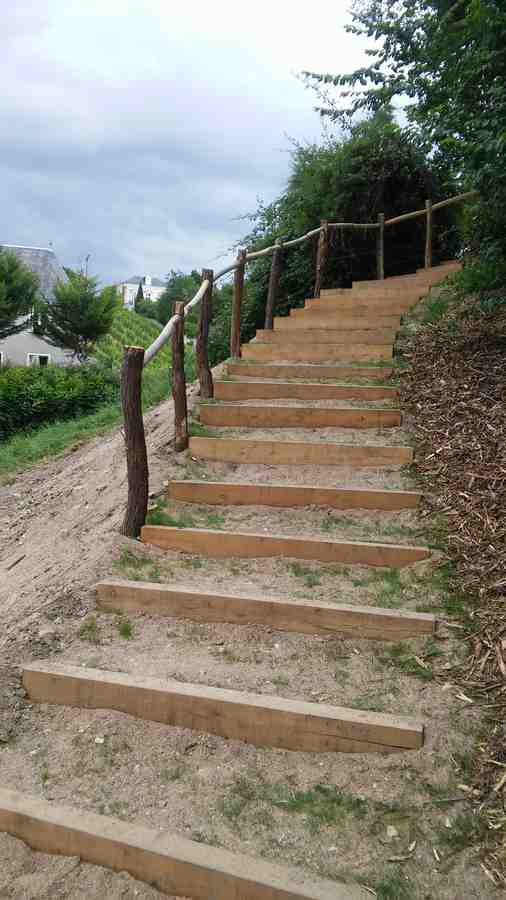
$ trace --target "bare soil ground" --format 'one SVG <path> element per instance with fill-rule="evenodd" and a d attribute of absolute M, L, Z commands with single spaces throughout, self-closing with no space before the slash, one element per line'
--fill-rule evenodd
<path fill-rule="evenodd" d="M 298 635 L 265 628 L 210 625 L 140 615 L 128 619 L 94 612 L 93 583 L 111 575 L 273 596 L 431 610 L 444 616 L 445 588 L 437 573 L 442 554 L 402 572 L 284 560 L 207 560 L 183 554 L 168 554 L 118 536 L 126 490 L 122 438 L 115 433 L 24 474 L 1 490 L 2 589 L 0 653 L 0 783 L 60 803 L 181 833 L 195 840 L 301 867 L 324 877 L 361 879 L 382 900 L 451 900 L 496 897 L 495 888 L 484 878 L 468 837 L 473 815 L 468 803 L 467 760 L 481 723 L 450 680 L 463 652 L 455 629 L 442 627 L 437 640 L 413 640 L 397 645 L 347 638 Z M 118 713 L 27 704 L 18 676 L 22 663 L 52 655 L 75 665 L 142 674 L 422 717 L 428 726 L 425 748 L 386 756 L 299 753 L 269 749 L 130 718 Z M 420 542 L 426 529 L 413 512 L 390 514 L 196 506 L 156 501 L 157 508 L 167 515 L 194 520 L 202 527 L 357 538 Z M 411 487 L 407 472 L 396 470 L 349 470 L 332 467 L 273 467 L 206 464 L 172 453 L 172 405 L 166 402 L 146 416 L 150 447 L 151 489 L 157 495 L 170 477 L 246 480 L 384 487 Z M 160 894 L 132 879 L 72 860 L 43 857 L 10 838 L 0 835 L 0 898 L 154 898 Z M 409 440 L 402 428 L 354 433 L 355 441 L 395 443 Z M 323 433 L 301 432 L 290 439 L 321 439 Z M 349 442 L 349 430 L 342 429 L 330 438 Z"/>

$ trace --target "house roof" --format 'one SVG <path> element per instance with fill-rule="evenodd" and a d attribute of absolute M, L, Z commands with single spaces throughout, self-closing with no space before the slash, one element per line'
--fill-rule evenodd
<path fill-rule="evenodd" d="M 67 275 L 59 262 L 54 252 L 51 248 L 43 248 L 6 244 L 1 243 L 0 247 L 13 253 L 33 272 L 39 277 L 39 288 L 40 292 L 46 300 L 52 300 L 54 297 L 54 288 L 57 280 L 68 281 Z"/>
<path fill-rule="evenodd" d="M 144 281 L 145 276 L 133 276 L 125 280 L 124 284 L 138 284 Z M 151 286 L 158 287 L 165 287 L 165 282 L 155 277 L 151 277 Z"/>

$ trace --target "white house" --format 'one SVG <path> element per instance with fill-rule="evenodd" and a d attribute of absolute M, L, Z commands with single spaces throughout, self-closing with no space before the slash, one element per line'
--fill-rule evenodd
<path fill-rule="evenodd" d="M 124 307 L 128 309 L 134 309 L 135 301 L 140 289 L 143 300 L 157 301 L 164 291 L 165 287 L 165 283 L 161 280 L 157 278 L 153 278 L 148 274 L 143 276 L 133 276 L 126 281 L 119 284 L 117 288 L 118 293 L 122 298 Z"/>
<path fill-rule="evenodd" d="M 0 365 L 10 364 L 20 366 L 44 366 L 50 363 L 61 365 L 71 364 L 72 360 L 72 352 L 51 345 L 41 337 L 33 333 L 31 326 L 0 341 Z M 67 276 L 52 249 L 3 244 L 0 247 L 13 253 L 32 271 L 36 274 L 39 280 L 39 291 L 43 298 L 51 302 L 54 296 L 54 288 L 57 280 L 68 281 Z"/>

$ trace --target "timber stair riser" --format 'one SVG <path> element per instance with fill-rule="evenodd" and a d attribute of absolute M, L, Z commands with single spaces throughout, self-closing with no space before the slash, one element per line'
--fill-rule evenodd
<path fill-rule="evenodd" d="M 202 424 L 219 427 L 270 428 L 357 428 L 357 429 L 398 427 L 401 423 L 401 415 L 399 411 L 373 408 L 369 409 L 349 408 L 338 409 L 271 406 L 243 406 L 220 404 L 209 404 L 201 403 L 199 409 L 199 417 Z"/>
<path fill-rule="evenodd" d="M 311 331 L 328 327 L 351 333 L 349 337 L 358 330 L 370 332 L 374 332 L 387 330 L 394 335 L 400 326 L 400 316 L 384 317 L 378 320 L 371 317 L 358 316 L 353 318 L 327 314 L 313 315 L 307 315 L 308 310 L 302 309 L 298 310 L 291 310 L 288 316 L 276 318 L 274 322 L 274 328 L 277 333 L 281 332 L 286 333 L 304 329 Z"/>
<path fill-rule="evenodd" d="M 387 399 L 393 402 L 398 398 L 398 391 L 397 387 L 358 385 L 349 384 L 341 385 L 284 383 L 280 381 L 266 382 L 246 382 L 242 381 L 228 382 L 214 381 L 214 399 L 224 401 L 241 401 L 253 399 L 293 399 L 314 401 L 321 400 L 355 399 L 364 400 L 380 400 Z"/>
<path fill-rule="evenodd" d="M 192 841 L 178 835 L 51 803 L 39 798 L 0 788 L 0 830 L 22 841 L 34 850 L 47 854 L 64 856 L 119 872 L 127 872 L 134 878 L 153 886 L 168 895 L 189 897 L 193 900 L 308 900 L 366 900 L 368 895 L 361 888 L 307 877 L 302 871 L 294 881 L 282 867 L 256 859 Z M 51 897 L 63 897 L 54 881 Z"/>
<path fill-rule="evenodd" d="M 312 313 L 347 316 L 351 314 L 358 317 L 363 315 L 368 318 L 372 315 L 379 314 L 383 316 L 389 315 L 402 316 L 411 309 L 416 301 L 402 300 L 391 298 L 381 302 L 365 298 L 354 300 L 350 298 L 317 298 L 306 300 L 304 308 L 293 314 Z"/>
<path fill-rule="evenodd" d="M 377 345 L 384 346 L 394 342 L 395 330 L 391 329 L 385 330 L 362 330 L 344 331 L 343 329 L 333 330 L 326 328 L 319 329 L 315 328 L 311 329 L 309 334 L 296 328 L 283 330 L 280 326 L 273 330 L 257 330 L 256 338 L 259 343 L 304 343 L 306 346 L 309 341 L 312 345 L 316 343 L 335 344 Z"/>
<path fill-rule="evenodd" d="M 392 345 L 380 346 L 372 345 L 349 347 L 342 345 L 323 344 L 318 346 L 307 346 L 303 344 L 293 344 L 285 343 L 280 345 L 256 342 L 242 346 L 242 357 L 247 360 L 270 361 L 274 362 L 278 361 L 320 363 L 326 362 L 377 361 L 388 361 L 392 359 Z"/>
<path fill-rule="evenodd" d="M 325 635 L 342 634 L 355 638 L 397 641 L 422 635 L 434 635 L 437 622 L 432 615 L 399 610 L 393 611 L 370 607 L 357 607 L 302 601 L 293 602 L 286 600 L 222 594 L 189 590 L 183 587 L 126 581 L 118 582 L 100 582 L 96 587 L 98 608 L 106 612 L 130 614 L 144 613 L 149 615 L 181 618 L 202 623 L 226 623 L 247 626 L 258 625 L 290 632 Z"/>
<path fill-rule="evenodd" d="M 32 664 L 23 670 L 23 684 L 31 701 L 80 708 L 113 710 L 141 719 L 212 734 L 262 747 L 271 747 L 304 752 L 375 752 L 386 753 L 403 749 L 419 749 L 423 744 L 423 725 L 418 720 L 327 705 L 286 699 L 175 681 L 139 677 L 97 669 L 85 671 L 75 666 Z"/>
<path fill-rule="evenodd" d="M 402 465 L 411 463 L 413 459 L 413 451 L 411 447 L 370 445 L 352 445 L 287 441 L 247 440 L 249 439 L 191 437 L 189 443 L 189 449 L 192 456 L 218 461 L 235 463 L 275 465 L 344 465 L 357 468 Z"/>
<path fill-rule="evenodd" d="M 227 374 L 231 376 L 241 376 L 245 378 L 287 378 L 316 379 L 320 378 L 340 380 L 344 378 L 365 378 L 371 380 L 385 380 L 391 377 L 393 371 L 391 367 L 352 366 L 342 365 L 292 364 L 275 364 L 269 365 L 241 363 L 232 361 L 227 363 Z"/>
<path fill-rule="evenodd" d="M 279 484 L 268 484 L 264 485 L 237 483 L 186 481 L 170 481 L 168 489 L 168 499 L 182 502 L 229 506 L 234 505 L 241 506 L 256 505 L 282 508 L 303 507 L 318 507 L 344 510 L 351 509 L 362 509 L 392 511 L 404 509 L 416 509 L 422 496 L 417 492 L 389 490 L 345 489 Z"/>
<path fill-rule="evenodd" d="M 430 554 L 428 548 L 415 546 L 313 538 L 306 538 L 277 535 L 221 531 L 208 529 L 176 528 L 166 526 L 146 525 L 141 530 L 141 541 L 162 549 L 204 556 L 210 558 L 234 557 L 239 558 L 291 558 L 317 561 L 325 563 L 341 563 L 393 568 L 400 568 L 428 558 Z"/>

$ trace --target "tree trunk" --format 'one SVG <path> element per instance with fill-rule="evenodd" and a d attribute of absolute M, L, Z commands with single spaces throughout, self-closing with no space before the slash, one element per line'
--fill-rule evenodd
<path fill-rule="evenodd" d="M 315 297 L 319 297 L 321 291 L 327 258 L 328 246 L 328 224 L 327 220 L 321 220 L 321 229 L 318 238 L 318 244 L 316 262 L 315 282 L 313 296 Z"/>
<path fill-rule="evenodd" d="M 127 467 L 128 493 L 127 506 L 124 519 L 120 530 L 121 534 L 134 538 L 139 536 L 141 527 L 145 524 L 148 502 L 148 481 L 149 477 L 142 408 L 142 375 L 145 349 L 137 347 L 125 347 L 121 372 L 121 400 L 124 422 L 124 433 Z"/>
<path fill-rule="evenodd" d="M 210 284 L 201 301 L 199 327 L 196 342 L 196 353 L 198 374 L 200 385 L 200 397 L 203 399 L 213 399 L 214 391 L 212 374 L 210 369 L 208 355 L 208 343 L 209 327 L 212 317 L 212 303 L 213 281 L 214 277 L 213 270 L 203 269 L 201 278 L 209 280 Z"/>
<path fill-rule="evenodd" d="M 425 256 L 425 268 L 428 269 L 432 267 L 432 200 L 428 199 L 425 204 L 426 206 L 426 233 Z"/>
<path fill-rule="evenodd" d="M 279 279 L 281 268 L 282 245 L 280 240 L 276 240 L 276 244 L 273 252 L 268 291 L 265 314 L 265 321 L 264 328 L 270 330 L 273 328 L 273 318 L 275 305 L 277 297 Z"/>
<path fill-rule="evenodd" d="M 230 349 L 230 354 L 231 358 L 241 358 L 241 311 L 244 283 L 246 250 L 239 250 L 237 261 L 238 265 L 234 273 L 234 285 L 231 320 Z"/>
<path fill-rule="evenodd" d="M 180 317 L 176 323 L 172 335 L 172 394 L 174 403 L 175 421 L 175 449 L 178 453 L 188 448 L 188 434 L 187 401 L 184 361 L 184 302 L 176 302 L 174 308 L 174 314 Z"/>

